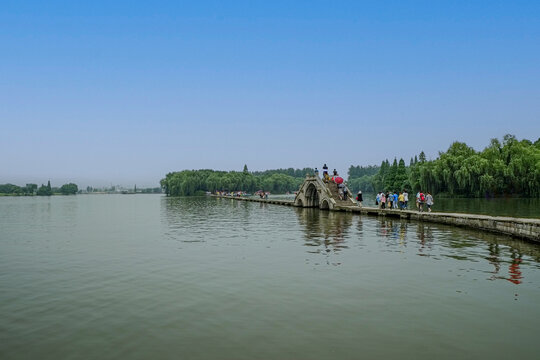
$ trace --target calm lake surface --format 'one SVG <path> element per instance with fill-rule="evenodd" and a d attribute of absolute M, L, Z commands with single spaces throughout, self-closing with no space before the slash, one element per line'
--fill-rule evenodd
<path fill-rule="evenodd" d="M 169 198 L 158 195 L 82 195 L 65 197 L 0 197 L 0 359 L 261 359 L 481 359 L 537 358 L 540 328 L 540 246 L 505 237 L 441 225 L 412 222 L 213 198 Z"/>

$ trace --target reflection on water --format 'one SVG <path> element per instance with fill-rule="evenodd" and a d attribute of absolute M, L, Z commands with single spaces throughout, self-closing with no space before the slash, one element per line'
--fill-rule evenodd
<path fill-rule="evenodd" d="M 506 280 L 514 284 L 521 284 L 523 281 L 523 276 L 520 267 L 523 255 L 519 248 L 512 247 L 509 249 L 510 255 L 510 260 L 505 261 L 503 257 L 501 257 L 501 251 L 498 243 L 489 243 L 488 248 L 490 254 L 486 258 L 493 267 L 494 269 L 491 271 L 492 275 L 489 279 L 491 280 L 502 279 Z M 508 264 L 508 277 L 501 273 L 501 263 Z M 506 266 L 504 266 L 505 270 Z"/>
<path fill-rule="evenodd" d="M 515 286 L 523 284 L 532 269 L 540 269 L 540 246 L 507 237 L 438 224 L 417 222 L 403 219 L 380 217 L 370 217 L 311 209 L 296 209 L 294 211 L 303 230 L 304 244 L 309 254 L 323 255 L 324 261 L 315 261 L 316 265 L 331 265 L 335 266 L 347 264 L 345 258 L 340 253 L 351 248 L 369 253 L 373 251 L 374 243 L 378 246 L 379 254 L 374 256 L 380 257 L 382 253 L 395 253 L 405 257 L 412 255 L 419 256 L 427 261 L 439 263 L 444 267 L 452 266 L 447 271 L 457 278 L 468 278 L 472 276 L 472 281 L 485 280 L 502 280 Z M 518 300 L 519 292 L 516 287 L 513 291 L 514 300 Z M 431 263 L 420 263 L 420 267 L 429 267 Z M 456 289 L 457 293 L 468 293 L 467 290 Z M 399 263 L 403 259 L 395 258 L 393 262 Z M 527 265 L 527 271 L 522 270 L 523 264 Z"/>
<path fill-rule="evenodd" d="M 435 261 L 440 261 L 446 258 L 461 262 L 478 263 L 483 261 L 492 266 L 492 270 L 478 270 L 491 274 L 486 280 L 505 280 L 517 285 L 523 283 L 524 275 L 520 268 L 525 253 L 529 258 L 528 264 L 539 268 L 540 251 L 537 245 L 506 237 L 438 224 L 417 222 L 403 219 L 380 217 L 376 218 L 359 216 L 344 212 L 342 213 L 308 209 L 294 208 L 299 223 L 303 228 L 305 243 L 308 248 L 307 252 L 311 254 L 324 254 L 326 264 L 341 265 L 343 260 L 333 256 L 350 247 L 361 248 L 367 246 L 363 239 L 367 228 L 367 237 L 384 246 L 382 251 L 396 252 L 430 258 Z M 377 235 L 372 237 L 371 231 Z M 478 267 L 483 268 L 482 263 Z"/>
<path fill-rule="evenodd" d="M 308 248 L 307 252 L 313 254 L 322 254 L 326 256 L 326 264 L 341 265 L 339 261 L 333 262 L 330 260 L 329 253 L 335 253 L 348 248 L 347 241 L 349 237 L 349 230 L 353 222 L 353 215 L 349 213 L 339 213 L 307 208 L 305 209 L 295 208 L 299 224 L 304 225 L 304 232 L 305 244 Z"/>
<path fill-rule="evenodd" d="M 498 245 L 491 245 L 490 246 L 490 256 L 486 259 L 495 267 L 489 280 L 503 279 L 517 285 L 523 283 L 523 275 L 520 267 L 522 260 L 523 255 L 519 249 L 513 248 L 510 249 L 510 260 L 506 261 L 500 258 L 500 253 Z M 505 264 L 504 268 L 506 271 L 506 264 L 508 267 L 508 275 L 501 273 L 501 263 Z"/>
<path fill-rule="evenodd" d="M 300 224 L 305 226 L 305 230 L 306 246 L 313 246 L 318 247 L 323 245 L 327 251 L 337 251 L 347 248 L 345 241 L 352 223 L 353 216 L 348 213 L 339 213 L 326 211 L 322 211 L 315 209 L 300 209 L 296 208 L 296 212 Z"/>
<path fill-rule="evenodd" d="M 522 272 L 521 273 L 520 269 L 521 257 L 523 256 L 516 251 L 512 251 L 512 262 L 509 267 L 509 278 L 507 278 L 507 280 L 515 284 L 521 284 L 523 279 Z"/>
<path fill-rule="evenodd" d="M 245 230 L 253 214 L 246 202 L 219 198 L 212 201 L 205 197 L 175 198 L 162 197 L 162 201 L 164 205 L 162 209 L 162 221 L 166 222 L 165 235 L 174 240 L 180 241 L 184 243 L 195 242 L 205 242 L 209 239 L 220 235 L 224 238 L 232 236 L 231 231 Z"/>
<path fill-rule="evenodd" d="M 0 199 L 0 319 L 0 359 L 116 358 L 139 359 L 313 359 L 398 358 L 403 359 L 506 358 L 508 354 L 525 358 L 537 356 L 536 340 L 540 315 L 540 246 L 505 237 L 462 228 L 390 218 L 366 216 L 206 197 L 170 198 L 159 196 L 90 196 Z"/>
<path fill-rule="evenodd" d="M 432 231 L 431 224 L 426 224 L 421 222 L 416 225 L 416 229 L 417 227 L 416 235 L 419 245 L 418 251 L 418 255 L 423 256 L 428 256 L 432 249 L 434 236 Z"/>

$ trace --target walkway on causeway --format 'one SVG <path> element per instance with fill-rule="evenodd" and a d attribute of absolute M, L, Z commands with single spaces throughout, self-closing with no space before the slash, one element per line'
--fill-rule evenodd
<path fill-rule="evenodd" d="M 446 224 L 456 226 L 465 227 L 507 235 L 524 239 L 535 242 L 540 243 L 540 219 L 519 218 L 457 213 L 427 212 L 420 212 L 412 210 L 384 209 L 372 207 L 361 207 L 353 205 L 348 205 L 336 204 L 331 208 L 324 208 L 327 210 L 357 213 L 363 215 L 368 215 L 392 217 L 398 217 L 403 219 Z M 301 207 L 292 200 L 266 199 L 262 199 L 246 197 L 224 196 L 212 196 L 242 201 L 258 202 L 279 205 Z"/>

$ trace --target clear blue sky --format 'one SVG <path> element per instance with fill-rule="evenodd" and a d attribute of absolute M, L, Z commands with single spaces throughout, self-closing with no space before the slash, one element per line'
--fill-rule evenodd
<path fill-rule="evenodd" d="M 75 1 L 3 1 L 0 7 L 0 182 L 76 181 L 80 186 L 116 183 L 155 186 L 168 171 L 204 168 L 240 170 L 246 163 L 250 170 L 328 165 L 344 173 L 350 165 L 380 164 L 384 158 L 409 158 L 423 150 L 432 159 L 457 139 L 481 150 L 491 139 L 508 133 L 533 140 L 540 137 L 540 1 L 165 1 L 89 1 L 84 6 Z"/>

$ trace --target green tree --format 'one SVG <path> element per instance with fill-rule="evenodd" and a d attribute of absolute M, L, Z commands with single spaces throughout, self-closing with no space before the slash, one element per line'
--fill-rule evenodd
<path fill-rule="evenodd" d="M 60 187 L 60 193 L 64 195 L 73 195 L 77 193 L 78 191 L 78 187 L 77 185 L 73 183 L 68 183 L 70 184 L 65 184 Z"/>
<path fill-rule="evenodd" d="M 367 175 L 369 176 L 377 174 L 380 168 L 379 166 L 369 165 L 371 166 L 352 166 L 352 164 L 349 168 L 348 173 L 348 179 L 349 181 L 355 178 L 359 178 Z"/>
<path fill-rule="evenodd" d="M 390 165 L 388 160 L 387 159 L 384 161 L 382 161 L 379 171 L 373 178 L 372 184 L 376 191 L 383 191 L 387 189 L 385 189 L 386 179 L 388 174 L 390 170 Z"/>
<path fill-rule="evenodd" d="M 384 180 L 384 189 L 387 190 L 394 191 L 394 189 L 398 167 L 397 159 L 395 157 L 393 161 L 393 162 L 389 169 L 387 174 Z"/>
<path fill-rule="evenodd" d="M 348 186 L 351 191 L 356 192 L 360 190 L 368 193 L 375 192 L 375 189 L 373 184 L 373 180 L 375 175 L 364 175 L 364 176 L 357 178 L 355 178 L 348 180 Z"/>
<path fill-rule="evenodd" d="M 212 192 L 219 191 L 241 191 L 254 192 L 263 188 L 267 191 L 279 193 L 296 191 L 299 187 L 309 169 L 296 170 L 291 168 L 283 170 L 270 170 L 263 172 L 228 172 L 208 170 L 187 170 L 169 173 L 160 182 L 161 187 L 166 194 L 170 196 L 185 196 L 201 194 L 208 191 Z M 299 177 L 288 175 L 289 174 L 299 175 Z"/>
<path fill-rule="evenodd" d="M 42 184 L 38 189 L 37 191 L 37 195 L 42 196 L 48 196 L 52 195 L 52 190 L 50 186 L 50 180 L 47 186 L 46 186 Z"/>
<path fill-rule="evenodd" d="M 26 184 L 24 193 L 28 195 L 33 195 L 37 190 L 38 189 L 38 185 L 37 184 L 29 183 L 30 184 Z"/>
<path fill-rule="evenodd" d="M 446 152 L 439 153 L 439 157 L 432 161 L 421 161 L 410 167 L 409 180 L 414 190 L 421 188 L 435 192 L 444 192 L 451 195 L 470 196 L 498 196 L 502 195 L 539 196 L 540 182 L 540 150 L 534 143 L 525 139 L 520 141 L 512 135 L 505 135 L 502 142 L 497 139 L 491 139 L 490 144 L 481 152 L 477 152 L 466 144 L 455 141 Z"/>
<path fill-rule="evenodd" d="M 19 186 L 12 184 L 2 184 L 4 185 L 0 185 L 0 193 L 7 194 L 12 194 L 14 195 L 23 193 L 23 191 Z"/>
<path fill-rule="evenodd" d="M 401 157 L 399 163 L 397 166 L 396 175 L 395 173 L 394 182 L 392 188 L 396 191 L 400 191 L 404 189 L 409 187 L 408 176 L 407 169 L 405 165 L 405 162 Z"/>

